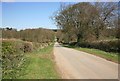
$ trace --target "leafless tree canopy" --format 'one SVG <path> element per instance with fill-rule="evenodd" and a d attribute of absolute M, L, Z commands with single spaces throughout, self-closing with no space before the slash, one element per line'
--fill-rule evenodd
<path fill-rule="evenodd" d="M 118 26 L 117 22 L 118 20 L 118 3 L 116 2 L 97 2 L 93 3 L 85 2 L 87 3 L 83 2 L 82 3 L 78 3 L 73 5 L 67 5 L 61 6 L 61 8 L 58 12 L 58 13 L 54 15 L 54 19 L 57 24 L 58 27 L 61 28 L 64 35 L 61 39 L 63 39 L 67 38 L 66 40 L 70 42 L 74 37 L 74 41 L 80 42 L 81 41 L 88 41 L 92 40 L 99 39 L 102 37 L 107 36 L 112 36 L 110 35 L 112 34 L 108 35 L 110 33 L 106 31 L 113 31 L 112 33 L 116 32 L 116 30 L 115 30 Z"/>

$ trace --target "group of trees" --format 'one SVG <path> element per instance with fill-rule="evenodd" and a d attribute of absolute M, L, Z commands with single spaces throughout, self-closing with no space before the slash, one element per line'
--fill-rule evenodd
<path fill-rule="evenodd" d="M 68 43 L 72 41 L 77 41 L 78 43 L 82 41 L 87 41 L 96 40 L 107 37 L 111 37 L 111 36 L 115 38 L 120 38 L 120 29 L 118 25 L 119 24 L 118 19 L 119 21 L 118 16 L 119 11 L 118 8 L 118 3 L 116 2 L 96 2 L 92 3 L 86 2 L 81 2 L 83 3 L 79 3 L 70 5 L 61 5 L 61 7 L 57 14 L 55 14 L 53 19 L 54 19 L 57 24 L 57 25 L 61 30 L 62 31 L 58 31 L 57 36 L 59 41 L 63 41 Z"/>
<path fill-rule="evenodd" d="M 8 28 L 4 28 L 3 30 L 2 28 L 2 38 L 13 38 L 20 39 L 25 41 L 36 42 L 42 43 L 47 42 L 45 43 L 52 42 L 54 39 L 54 31 L 53 31 L 49 29 L 44 29 L 40 28 L 36 29 L 27 29 L 18 31 L 15 29 Z"/>

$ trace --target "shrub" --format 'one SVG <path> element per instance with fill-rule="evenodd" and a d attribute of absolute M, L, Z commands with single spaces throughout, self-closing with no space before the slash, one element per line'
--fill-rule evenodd
<path fill-rule="evenodd" d="M 32 44 L 27 42 L 20 41 L 14 40 L 3 40 L 2 43 L 2 76 L 4 80 L 4 78 L 8 79 L 12 78 L 13 79 L 17 77 L 18 76 L 19 76 L 17 72 L 21 71 L 20 70 L 19 68 L 21 67 L 25 60 L 24 57 L 24 53 L 29 52 L 31 52 L 33 49 Z"/>
<path fill-rule="evenodd" d="M 28 52 L 32 52 L 33 51 L 33 47 L 32 43 L 26 42 L 23 44 L 23 49 L 24 53 Z"/>
<path fill-rule="evenodd" d="M 89 43 L 92 48 L 94 48 L 106 51 L 107 52 L 120 52 L 120 47 L 119 49 L 120 42 L 119 44 L 120 41 L 116 40 L 118 41 L 103 41 L 99 42 Z"/>
<path fill-rule="evenodd" d="M 74 42 L 69 44 L 69 45 L 74 46 L 76 46 L 88 48 L 93 48 L 102 50 L 108 52 L 120 52 L 120 40 L 115 40 L 117 41 L 107 41 L 93 42 L 78 42 L 80 43 Z"/>

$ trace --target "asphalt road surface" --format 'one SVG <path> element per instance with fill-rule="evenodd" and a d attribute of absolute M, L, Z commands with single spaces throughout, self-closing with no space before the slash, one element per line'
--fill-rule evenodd
<path fill-rule="evenodd" d="M 58 43 L 55 43 L 54 48 L 54 54 L 56 63 L 60 72 L 62 76 L 62 78 L 67 79 L 118 79 L 118 64 L 116 63 L 111 62 L 97 56 L 93 55 L 80 51 L 75 50 L 73 49 L 60 46 Z"/>

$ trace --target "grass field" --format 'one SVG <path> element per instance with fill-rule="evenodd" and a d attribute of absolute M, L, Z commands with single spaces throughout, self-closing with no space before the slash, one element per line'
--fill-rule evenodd
<path fill-rule="evenodd" d="M 92 49 L 88 48 L 84 48 L 72 46 L 66 45 L 62 45 L 66 47 L 75 49 L 80 51 L 87 52 L 87 53 L 95 55 L 106 59 L 107 60 L 118 63 L 120 63 L 120 59 L 118 58 L 120 58 L 120 54 L 117 53 L 107 52 L 101 50 L 95 49 L 90 48 Z"/>
<path fill-rule="evenodd" d="M 60 78 L 59 74 L 56 69 L 54 60 L 52 59 L 54 59 L 53 52 L 53 45 L 51 45 L 47 47 L 42 49 L 38 49 L 38 50 L 31 53 L 26 54 L 26 59 L 27 59 L 25 63 L 25 65 L 22 69 L 20 75 L 21 73 L 21 77 L 17 77 L 20 79 L 56 79 Z"/>

